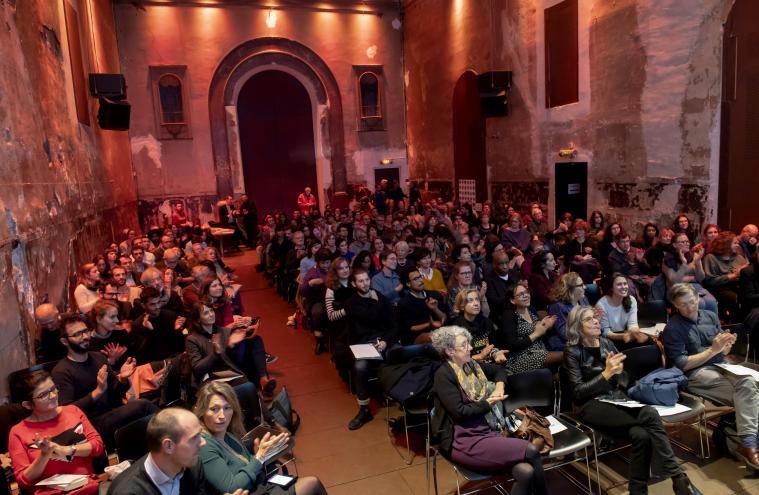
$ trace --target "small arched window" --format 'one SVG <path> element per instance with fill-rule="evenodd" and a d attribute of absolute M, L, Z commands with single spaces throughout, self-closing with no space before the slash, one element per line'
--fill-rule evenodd
<path fill-rule="evenodd" d="M 380 84 L 378 76 L 372 72 L 364 72 L 359 79 L 359 85 L 361 109 L 361 119 L 367 119 L 382 118 L 380 99 Z"/>
<path fill-rule="evenodd" d="M 161 111 L 161 124 L 176 124 L 185 123 L 183 108 L 182 83 L 178 77 L 172 74 L 166 74 L 161 76 L 158 82 L 158 88 Z"/>
<path fill-rule="evenodd" d="M 383 93 L 384 75 L 382 66 L 376 65 L 368 65 L 364 66 L 354 66 L 354 70 L 356 87 L 356 91 L 358 126 L 358 131 L 380 131 L 385 130 L 384 125 Z"/>
<path fill-rule="evenodd" d="M 153 100 L 157 139 L 191 139 L 191 118 L 188 98 L 191 93 L 186 66 L 174 65 L 170 66 L 149 66 Z"/>

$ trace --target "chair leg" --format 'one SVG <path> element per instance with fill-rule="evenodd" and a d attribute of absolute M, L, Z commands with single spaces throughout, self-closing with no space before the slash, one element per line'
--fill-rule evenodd
<path fill-rule="evenodd" d="M 592 482 L 590 472 L 589 456 L 588 447 L 586 446 L 584 450 L 585 455 L 586 473 L 588 485 L 588 491 L 589 495 L 593 495 L 592 488 Z M 599 494 L 600 495 L 600 491 Z"/>
<path fill-rule="evenodd" d="M 435 495 L 438 495 L 437 469 L 437 452 L 436 450 L 433 454 L 432 461 L 432 471 L 433 477 L 434 491 Z"/>
<path fill-rule="evenodd" d="M 594 460 L 597 479 L 598 494 L 602 494 L 602 487 L 601 485 L 600 474 L 598 456 L 598 443 L 596 437 L 595 431 L 593 431 L 592 436 L 594 456 Z"/>
<path fill-rule="evenodd" d="M 407 420 L 407 415 L 404 409 L 404 414 L 403 416 L 405 436 L 407 448 L 407 457 L 404 462 L 409 466 L 413 461 L 414 453 L 411 449 L 409 439 L 409 434 Z"/>

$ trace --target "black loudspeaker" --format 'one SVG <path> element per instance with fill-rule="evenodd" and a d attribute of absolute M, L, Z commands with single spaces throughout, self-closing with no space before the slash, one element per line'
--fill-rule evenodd
<path fill-rule="evenodd" d="M 481 111 L 483 117 L 489 117 L 506 116 L 509 114 L 508 103 L 508 91 L 511 85 L 512 71 L 492 71 L 478 75 L 478 87 L 480 95 Z"/>
<path fill-rule="evenodd" d="M 131 107 L 129 103 L 125 101 L 116 101 L 105 98 L 99 98 L 99 108 L 97 116 L 98 122 L 101 129 L 123 131 L 129 129 L 130 115 Z"/>
<path fill-rule="evenodd" d="M 126 98 L 126 83 L 123 74 L 90 73 L 89 76 L 89 84 L 91 96 L 102 98 L 107 98 L 111 100 L 122 100 Z"/>

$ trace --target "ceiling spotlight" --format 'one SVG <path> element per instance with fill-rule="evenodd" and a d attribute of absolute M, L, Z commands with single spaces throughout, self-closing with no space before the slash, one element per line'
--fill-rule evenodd
<path fill-rule="evenodd" d="M 272 29 L 276 27 L 277 19 L 277 14 L 275 10 L 271 9 L 270 8 L 266 16 L 266 24 L 268 28 Z"/>

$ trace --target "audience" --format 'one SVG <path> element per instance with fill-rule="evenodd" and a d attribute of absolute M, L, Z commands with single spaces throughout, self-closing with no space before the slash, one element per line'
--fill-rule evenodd
<path fill-rule="evenodd" d="M 471 206 L 431 199 L 423 204 L 417 190 L 408 203 L 398 185 L 379 184 L 375 192 L 365 190 L 352 199 L 348 208 L 320 211 L 314 202 L 306 211 L 266 215 L 261 226 L 246 216 L 255 205 L 249 200 L 228 198 L 223 205 L 225 227 L 236 229 L 235 239 L 260 250 L 262 271 L 283 298 L 299 307 L 291 322 L 295 327 L 299 311 L 314 334 L 317 354 L 329 351 L 340 373 L 350 375 L 359 408 L 347 426 L 353 431 L 371 420 L 369 379 L 382 360 L 354 359 L 347 346 L 371 343 L 385 359 L 400 345 L 432 342 L 446 362 L 436 379 L 444 436 L 443 446 L 460 464 L 487 471 L 511 470 L 517 480 L 512 493 L 545 493 L 540 460 L 525 444 L 496 436 L 500 419 L 490 406 L 501 403 L 504 374 L 553 368 L 565 359 L 582 419 L 601 428 L 618 426 L 634 440 L 630 493 L 643 493 L 651 462 L 657 462 L 674 482 L 675 493 L 699 493 L 672 462 L 671 448 L 658 420 L 646 408 L 625 410 L 598 402 L 602 396 L 624 394 L 626 383 L 617 349 L 651 342 L 637 327 L 637 306 L 646 301 L 668 298 L 677 309 L 662 337 L 670 361 L 686 371 L 691 391 L 723 404 L 735 404 L 741 443 L 737 455 L 755 469 L 759 464 L 756 441 L 759 387 L 753 382 L 717 373 L 714 367 L 730 351 L 736 336 L 721 332 L 717 313 L 730 322 L 743 321 L 749 329 L 759 328 L 758 227 L 749 223 L 738 236 L 708 223 L 701 238 L 686 215 L 677 216 L 672 230 L 648 221 L 634 247 L 621 224 L 595 210 L 587 221 L 565 212 L 553 232 L 537 202 L 520 211 L 501 198 L 477 211 Z M 113 431 L 128 421 L 155 413 L 157 407 L 143 397 L 153 397 L 160 404 L 201 391 L 195 409 L 200 425 L 178 410 L 164 410 L 151 421 L 149 455 L 137 461 L 124 482 L 113 483 L 111 493 L 147 493 L 151 480 L 165 481 L 179 493 L 204 474 L 213 491 L 270 491 L 260 460 L 289 437 L 280 433 L 267 434 L 248 447 L 240 443 L 244 430 L 272 416 L 259 404 L 258 387 L 268 398 L 277 388 L 266 367 L 277 358 L 266 354 L 257 319 L 243 316 L 239 282 L 224 261 L 209 228 L 193 226 L 183 208 L 175 205 L 169 226 L 152 226 L 145 237 L 130 229 L 80 268 L 72 304 L 90 323 L 67 313 L 61 323 L 56 306 L 45 303 L 34 309 L 39 330 L 34 345 L 36 362 L 58 361 L 51 380 L 32 383 L 23 406 L 34 413 L 16 427 L 28 434 L 41 417 L 64 417 L 67 410 L 86 416 L 101 446 L 87 453 L 85 436 L 65 444 L 57 437 L 43 437 L 48 446 L 13 464 L 23 488 L 42 494 L 32 485 L 71 452 L 85 462 L 113 443 Z M 326 493 L 317 478 L 302 479 L 289 491 L 297 493 Z M 599 276 L 604 290 L 593 314 L 584 292 L 595 301 Z M 453 438 L 453 431 L 464 427 L 475 443 Z M 81 493 L 98 488 L 93 481 Z"/>

